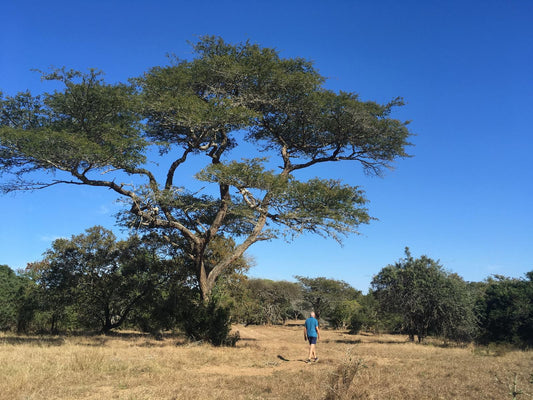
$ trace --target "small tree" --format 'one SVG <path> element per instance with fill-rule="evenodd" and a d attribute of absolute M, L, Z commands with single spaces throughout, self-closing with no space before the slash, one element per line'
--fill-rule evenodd
<path fill-rule="evenodd" d="M 354 316 L 361 310 L 361 306 L 357 300 L 341 300 L 337 302 L 332 308 L 327 319 L 329 324 L 336 329 L 346 329 L 350 325 L 352 321 Z"/>
<path fill-rule="evenodd" d="M 0 265 L 0 331 L 15 330 L 20 333 L 25 332 L 32 321 L 34 314 L 38 307 L 36 300 L 36 290 L 34 282 L 22 272 L 16 273 L 6 265 Z"/>
<path fill-rule="evenodd" d="M 174 268 L 171 260 L 162 260 L 150 245 L 136 237 L 132 237 L 125 241 L 118 241 L 112 232 L 98 226 L 86 230 L 85 234 L 74 236 L 70 239 L 59 239 L 53 242 L 52 248 L 46 252 L 44 260 L 31 265 L 37 273 L 37 278 L 50 304 L 53 300 L 58 302 L 55 308 L 59 312 L 57 316 L 61 315 L 60 311 L 70 304 L 74 306 L 78 318 L 86 327 L 93 328 L 99 325 L 101 331 L 105 333 L 122 325 L 136 306 L 160 286 L 169 280 Z"/>
<path fill-rule="evenodd" d="M 299 276 L 296 277 L 302 289 L 303 297 L 310 305 L 312 310 L 316 313 L 317 317 L 327 320 L 335 327 L 344 327 L 349 323 L 351 316 L 357 309 L 357 300 L 361 293 L 342 280 L 336 280 L 323 277 L 312 278 Z"/>
<path fill-rule="evenodd" d="M 475 331 L 476 321 L 474 313 L 474 299 L 465 282 L 457 275 L 446 272 L 441 265 L 437 262 L 425 256 L 415 259 L 411 255 L 407 247 L 405 251 L 406 257 L 393 265 L 386 266 L 373 279 L 371 285 L 382 311 L 397 313 L 403 318 L 403 329 L 413 341 L 416 335 L 419 342 L 430 333 L 440 334 L 451 339 L 468 340 L 472 339 Z"/>

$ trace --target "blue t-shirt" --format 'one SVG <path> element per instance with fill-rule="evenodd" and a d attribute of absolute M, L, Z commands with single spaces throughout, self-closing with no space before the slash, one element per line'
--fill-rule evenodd
<path fill-rule="evenodd" d="M 308 338 L 309 337 L 316 337 L 318 336 L 316 328 L 318 327 L 318 322 L 316 318 L 310 317 L 305 321 L 305 325 Z"/>

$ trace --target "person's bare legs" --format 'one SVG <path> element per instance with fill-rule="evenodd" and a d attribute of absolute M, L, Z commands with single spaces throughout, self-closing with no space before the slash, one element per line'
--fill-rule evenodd
<path fill-rule="evenodd" d="M 308 358 L 309 360 L 318 358 L 316 356 L 316 345 L 314 344 L 310 344 L 309 354 Z"/>

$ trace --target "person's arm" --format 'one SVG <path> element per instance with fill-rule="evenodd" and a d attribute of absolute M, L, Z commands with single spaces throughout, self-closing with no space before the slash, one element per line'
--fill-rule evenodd
<path fill-rule="evenodd" d="M 320 332 L 318 326 L 316 328 L 317 335 L 317 339 L 320 339 Z"/>
<path fill-rule="evenodd" d="M 308 340 L 306 327 L 304 324 L 304 340 L 306 341 Z"/>

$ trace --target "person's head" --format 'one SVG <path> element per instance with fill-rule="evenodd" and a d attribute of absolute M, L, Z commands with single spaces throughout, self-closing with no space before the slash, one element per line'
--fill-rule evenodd
<path fill-rule="evenodd" d="M 310 314 L 311 317 L 315 318 L 316 316 L 314 311 L 313 310 Z"/>

